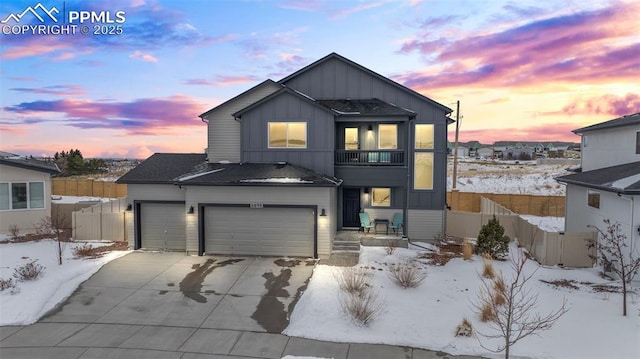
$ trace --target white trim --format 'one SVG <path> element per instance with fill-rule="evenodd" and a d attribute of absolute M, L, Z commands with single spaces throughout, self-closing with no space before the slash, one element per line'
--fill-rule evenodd
<path fill-rule="evenodd" d="M 8 184 L 8 189 L 9 209 L 0 209 L 0 212 L 28 211 L 31 210 L 43 210 L 47 208 L 47 196 L 46 185 L 45 181 L 17 181 L 13 182 L 0 182 L 0 184 Z M 26 193 L 27 197 L 26 199 L 27 207 L 14 209 L 13 206 L 13 193 L 12 188 L 13 184 L 26 184 Z M 43 207 L 31 207 L 31 201 L 30 184 L 33 183 L 42 183 L 43 195 Z"/>

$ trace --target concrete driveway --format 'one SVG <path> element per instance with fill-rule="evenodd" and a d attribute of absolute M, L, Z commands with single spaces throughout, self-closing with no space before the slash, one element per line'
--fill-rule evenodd
<path fill-rule="evenodd" d="M 337 343 L 289 337 L 279 334 L 288 324 L 288 318 L 312 273 L 314 262 L 279 258 L 189 256 L 179 253 L 165 253 L 135 252 L 109 263 L 79 287 L 66 303 L 34 325 L 19 327 L 0 327 L 0 358 L 88 359 L 93 358 L 175 358 L 186 359 L 255 358 L 280 358 L 286 355 L 312 356 L 341 359 L 376 358 L 447 358 L 446 354 L 409 348 L 384 345 Z"/>

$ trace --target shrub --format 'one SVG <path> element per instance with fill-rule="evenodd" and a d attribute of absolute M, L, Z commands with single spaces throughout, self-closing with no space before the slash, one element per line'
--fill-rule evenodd
<path fill-rule="evenodd" d="M 12 289 L 16 287 L 16 282 L 11 278 L 6 279 L 2 278 L 0 278 L 0 291 L 3 291 L 7 289 Z"/>
<path fill-rule="evenodd" d="M 486 254 L 484 255 L 483 256 L 483 270 L 482 277 L 492 279 L 495 277 L 495 270 L 493 266 L 493 261 L 491 256 L 487 254 Z"/>
<path fill-rule="evenodd" d="M 465 240 L 462 245 L 462 251 L 463 259 L 466 260 L 472 260 L 473 256 L 473 244 L 470 242 L 466 240 Z"/>
<path fill-rule="evenodd" d="M 425 272 L 414 264 L 405 261 L 401 263 L 392 263 L 389 267 L 389 274 L 390 278 L 403 288 L 414 288 L 419 286 L 423 282 L 427 275 Z"/>
<path fill-rule="evenodd" d="M 35 280 L 45 274 L 45 267 L 37 263 L 37 259 L 32 261 L 27 263 L 19 267 L 14 269 L 14 276 L 17 280 L 22 281 Z"/>
<path fill-rule="evenodd" d="M 342 270 L 336 275 L 336 279 L 341 290 L 350 294 L 361 294 L 365 293 L 368 287 L 370 287 L 370 275 L 366 269 L 362 268 L 353 267 L 349 267 Z"/>
<path fill-rule="evenodd" d="M 391 238 L 393 239 L 386 239 L 385 242 L 385 250 L 388 255 L 389 255 L 393 254 L 396 248 L 399 244 L 399 240 L 395 238 Z"/>
<path fill-rule="evenodd" d="M 471 336 L 473 331 L 471 322 L 466 318 L 463 318 L 463 321 L 457 326 L 455 336 L 460 336 L 469 337 Z"/>
<path fill-rule="evenodd" d="M 72 252 L 73 252 L 74 257 L 78 258 L 83 257 L 96 257 L 96 253 L 95 248 L 93 248 L 90 244 L 86 243 L 84 243 L 73 248 Z"/>
<path fill-rule="evenodd" d="M 378 293 L 368 290 L 361 293 L 352 293 L 354 294 L 347 293 L 341 296 L 340 304 L 344 312 L 358 325 L 367 326 L 381 314 L 384 309 L 384 304 L 378 300 Z"/>
<path fill-rule="evenodd" d="M 480 320 L 483 322 L 488 322 L 494 320 L 497 316 L 491 304 L 491 303 L 486 302 L 482 307 L 480 313 Z"/>
<path fill-rule="evenodd" d="M 498 258 L 502 257 L 507 253 L 509 241 L 510 241 L 509 237 L 504 235 L 504 227 L 499 222 L 495 215 L 490 219 L 488 223 L 482 226 L 481 230 L 478 236 L 477 243 L 475 250 L 476 254 L 488 254 L 494 258 Z"/>
<path fill-rule="evenodd" d="M 8 228 L 8 230 L 12 240 L 17 241 L 20 235 L 20 230 L 18 226 L 16 225 L 10 225 Z"/>

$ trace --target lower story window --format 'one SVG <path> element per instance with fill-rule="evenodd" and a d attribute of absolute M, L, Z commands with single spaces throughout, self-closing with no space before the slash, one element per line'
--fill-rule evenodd
<path fill-rule="evenodd" d="M 390 202 L 390 192 L 391 192 L 390 188 L 372 188 L 372 196 L 371 205 L 373 206 L 386 207 L 390 207 L 391 203 Z"/>
<path fill-rule="evenodd" d="M 587 202 L 588 206 L 594 208 L 599 209 L 600 207 L 600 193 L 595 191 L 588 191 L 587 196 Z"/>
<path fill-rule="evenodd" d="M 45 208 L 44 182 L 26 182 L 24 183 L 0 183 L 0 210 L 31 209 L 40 209 Z"/>

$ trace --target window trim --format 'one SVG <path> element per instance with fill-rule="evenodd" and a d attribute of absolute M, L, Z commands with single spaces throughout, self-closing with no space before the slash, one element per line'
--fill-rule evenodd
<path fill-rule="evenodd" d="M 416 150 L 423 151 L 434 150 L 435 144 L 435 126 L 434 124 L 422 123 L 416 123 L 414 126 L 414 149 Z M 430 126 L 431 128 L 431 147 L 418 147 L 418 139 L 417 132 L 418 126 Z"/>
<path fill-rule="evenodd" d="M 384 208 L 390 208 L 391 206 L 391 201 L 392 191 L 390 187 L 372 187 L 371 190 L 371 198 L 370 203 L 371 207 Z M 380 205 L 374 203 L 374 197 L 375 191 L 380 189 L 389 191 L 388 201 L 388 205 L 383 205 L 385 204 Z"/>
<path fill-rule="evenodd" d="M 359 135 L 360 137 L 360 131 L 358 127 L 345 127 L 344 130 L 344 149 L 347 150 L 359 150 L 360 148 L 360 140 Z M 355 141 L 356 148 L 354 149 L 349 149 L 347 145 L 348 144 L 347 131 L 350 130 L 355 130 L 356 139 L 355 137 L 356 143 Z"/>
<path fill-rule="evenodd" d="M 17 181 L 13 182 L 0 182 L 2 184 L 7 184 L 8 193 L 8 209 L 0 209 L 0 212 L 15 211 L 42 210 L 47 209 L 47 196 L 46 185 L 45 181 L 26 181 L 24 182 Z M 26 188 L 26 208 L 13 208 L 13 184 L 24 184 Z M 43 192 L 43 207 L 31 207 L 31 184 L 35 183 L 41 183 Z"/>
<path fill-rule="evenodd" d="M 415 123 L 413 127 L 413 150 L 412 167 L 413 174 L 412 179 L 413 183 L 412 188 L 413 191 L 434 191 L 435 187 L 435 165 L 436 161 L 435 156 L 435 143 L 436 137 L 435 128 L 435 124 L 427 123 Z M 419 154 L 431 154 L 432 163 L 431 174 L 431 188 L 418 188 L 416 185 L 417 181 L 416 180 L 417 171 L 416 170 L 417 162 L 417 158 Z M 417 125 L 427 125 L 432 126 L 432 132 L 433 136 L 431 148 L 418 148 L 416 143 L 417 137 Z"/>
<path fill-rule="evenodd" d="M 587 190 L 587 206 L 594 209 L 599 209 L 601 208 L 600 203 L 601 196 L 600 192 L 591 190 Z"/>
<path fill-rule="evenodd" d="M 640 131 L 636 132 L 636 147 L 635 154 L 640 154 Z"/>
<path fill-rule="evenodd" d="M 268 121 L 267 124 L 267 145 L 268 149 L 308 149 L 308 127 L 306 121 Z M 289 146 L 289 124 L 304 124 L 304 129 L 305 141 L 304 146 Z M 285 142 L 285 146 L 279 147 L 271 146 L 271 130 L 270 128 L 271 124 L 286 124 Z"/>

